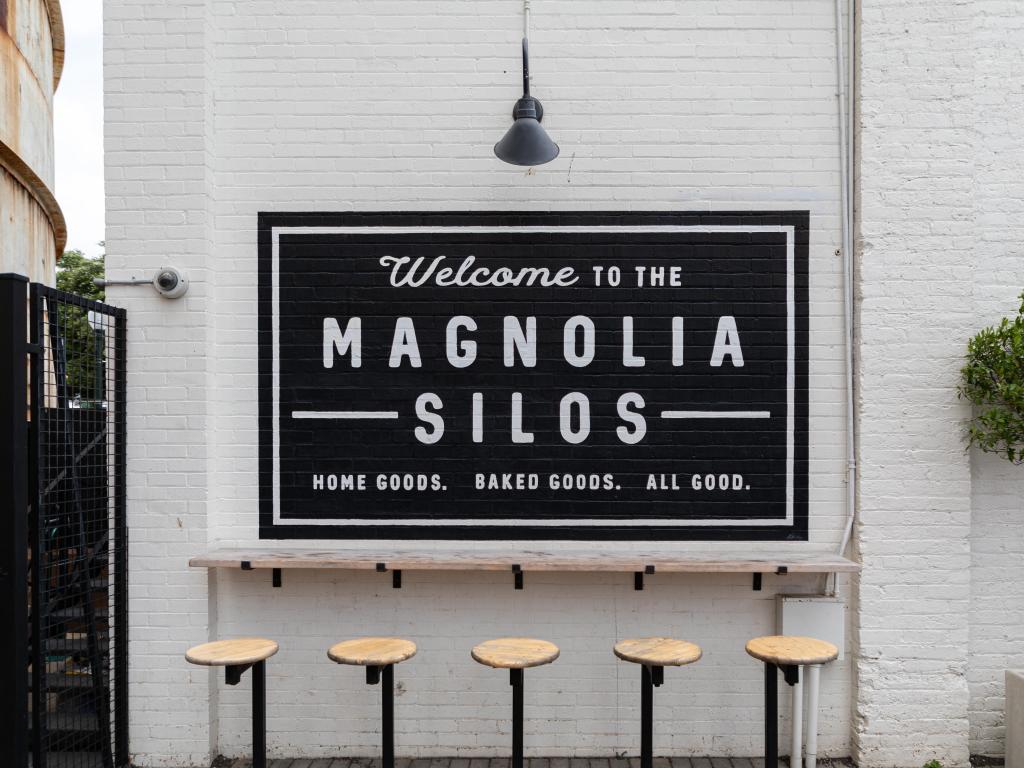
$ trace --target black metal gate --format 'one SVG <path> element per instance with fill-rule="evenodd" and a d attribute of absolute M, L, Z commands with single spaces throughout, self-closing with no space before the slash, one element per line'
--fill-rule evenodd
<path fill-rule="evenodd" d="M 11 617 L 27 625 L 13 650 L 16 670 L 12 679 L 14 755 L 26 755 L 18 764 L 41 768 L 120 768 L 128 764 L 127 681 L 127 540 L 125 470 L 125 311 L 13 276 L 0 276 L 3 307 L 0 350 L 0 358 L 4 421 L 10 418 L 13 432 L 0 454 L 24 452 L 10 473 L 13 485 L 24 483 L 24 504 L 15 486 L 9 513 L 13 547 L 4 547 L 3 558 L 11 563 Z"/>

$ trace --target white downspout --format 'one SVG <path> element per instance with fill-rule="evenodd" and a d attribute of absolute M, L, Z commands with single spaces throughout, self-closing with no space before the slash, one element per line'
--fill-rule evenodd
<path fill-rule="evenodd" d="M 846 520 L 838 554 L 844 555 L 851 539 L 856 512 L 857 468 L 855 446 L 853 349 L 853 150 L 853 80 L 855 0 L 848 0 L 848 12 L 846 28 L 846 46 L 844 42 L 842 15 L 842 0 L 835 0 L 837 47 L 837 63 L 841 191 L 841 218 L 842 240 L 845 366 L 847 486 Z M 831 594 L 835 592 L 835 574 L 831 574 Z"/>

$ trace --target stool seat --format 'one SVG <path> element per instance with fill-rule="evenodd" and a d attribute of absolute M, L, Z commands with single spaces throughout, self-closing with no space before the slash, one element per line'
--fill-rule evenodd
<path fill-rule="evenodd" d="M 663 637 L 649 637 L 621 640 L 613 646 L 614 653 L 618 658 L 641 665 L 641 741 L 640 768 L 653 768 L 653 755 L 654 717 L 653 713 L 654 689 L 664 684 L 664 667 L 688 665 L 699 660 L 702 655 L 702 649 L 697 645 L 687 641 Z"/>
<path fill-rule="evenodd" d="M 185 655 L 188 662 L 205 666 L 236 666 L 252 664 L 263 661 L 277 653 L 279 648 L 278 644 L 271 640 L 260 638 L 240 638 L 210 642 L 190 648 Z"/>
<path fill-rule="evenodd" d="M 493 668 L 522 669 L 548 664 L 558 658 L 560 652 L 558 647 L 552 643 L 542 640 L 527 638 L 500 638 L 479 643 L 472 650 L 472 658 L 480 663 Z"/>
<path fill-rule="evenodd" d="M 558 658 L 560 652 L 558 647 L 552 643 L 542 640 L 517 637 L 507 637 L 485 641 L 475 646 L 471 652 L 472 658 L 482 664 L 493 668 L 508 669 L 512 691 L 512 756 L 510 768 L 524 768 L 524 687 L 525 669 L 550 663 Z"/>
<path fill-rule="evenodd" d="M 394 768 L 394 665 L 413 657 L 417 651 L 415 643 L 405 639 L 393 637 L 364 637 L 338 642 L 327 650 L 328 658 L 339 664 L 365 666 L 366 680 L 367 685 L 381 684 L 381 728 L 382 758 L 380 764 L 383 768 Z"/>
<path fill-rule="evenodd" d="M 762 661 L 782 666 L 795 666 L 821 664 L 835 660 L 838 656 L 838 650 L 835 645 L 815 638 L 795 636 L 765 636 L 752 639 L 746 645 L 746 650 L 749 655 Z"/>
<path fill-rule="evenodd" d="M 786 683 L 792 687 L 793 712 L 791 733 L 792 739 L 790 765 L 801 766 L 803 710 L 803 676 L 806 671 L 810 681 L 811 719 L 808 726 L 810 734 L 807 748 L 809 765 L 813 766 L 816 755 L 817 722 L 816 717 L 817 696 L 820 665 L 835 660 L 838 656 L 838 648 L 832 644 L 812 637 L 775 635 L 755 638 L 746 643 L 747 654 L 764 663 L 765 681 L 765 768 L 778 768 L 778 673 L 782 671 Z"/>
<path fill-rule="evenodd" d="M 414 656 L 417 651 L 416 645 L 408 640 L 391 637 L 366 637 L 339 642 L 328 649 L 328 658 L 340 664 L 383 667 L 402 662 Z"/>
<path fill-rule="evenodd" d="M 615 644 L 613 651 L 617 657 L 626 661 L 652 666 L 682 666 L 698 661 L 702 655 L 702 649 L 695 644 L 681 640 L 659 637 L 626 639 Z"/>
<path fill-rule="evenodd" d="M 185 654 L 186 660 L 193 664 L 211 667 L 225 667 L 225 684 L 234 686 L 239 684 L 243 674 L 251 670 L 252 688 L 252 714 L 253 768 L 266 768 L 266 660 L 278 652 L 278 643 L 264 638 L 249 637 L 215 641 L 192 647 Z"/>

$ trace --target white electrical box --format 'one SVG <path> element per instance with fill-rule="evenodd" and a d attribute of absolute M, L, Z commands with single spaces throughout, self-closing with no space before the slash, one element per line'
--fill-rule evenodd
<path fill-rule="evenodd" d="M 832 643 L 839 649 L 838 659 L 842 660 L 845 655 L 845 603 L 838 598 L 818 596 L 790 595 L 778 595 L 776 607 L 776 630 L 778 634 L 783 635 L 812 637 Z"/>

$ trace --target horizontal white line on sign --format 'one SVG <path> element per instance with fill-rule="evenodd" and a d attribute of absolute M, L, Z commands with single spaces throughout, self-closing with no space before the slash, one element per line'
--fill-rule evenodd
<path fill-rule="evenodd" d="M 793 225 L 625 225 L 535 225 L 513 226 L 489 225 L 476 226 L 472 225 L 377 226 L 276 226 L 271 229 L 274 236 L 279 233 L 311 235 L 322 234 L 361 234 L 365 235 L 454 233 L 467 234 L 518 233 L 522 234 L 541 233 L 587 234 L 594 233 L 676 233 L 723 234 L 757 232 L 780 233 L 789 234 L 793 229 Z"/>
<path fill-rule="evenodd" d="M 292 411 L 292 418 L 297 419 L 398 419 L 399 415 L 397 411 Z"/>
<path fill-rule="evenodd" d="M 661 417 L 665 419 L 765 419 L 770 418 L 770 411 L 662 411 Z"/>

